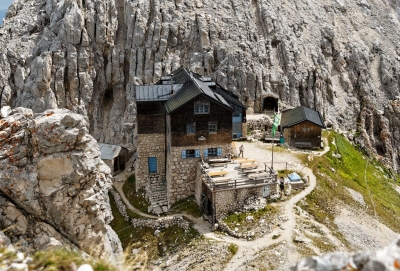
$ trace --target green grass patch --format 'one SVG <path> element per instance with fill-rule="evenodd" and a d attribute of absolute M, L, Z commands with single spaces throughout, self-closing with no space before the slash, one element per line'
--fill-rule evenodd
<path fill-rule="evenodd" d="M 264 207 L 264 208 L 257 211 L 249 212 L 242 212 L 234 213 L 228 216 L 223 220 L 230 228 L 235 227 L 237 223 L 241 224 L 241 226 L 245 228 L 249 225 L 254 225 L 254 221 L 258 221 L 259 220 L 263 218 L 267 220 L 272 218 L 273 216 L 277 214 L 278 210 L 273 206 L 272 205 L 268 205 Z M 253 216 L 254 220 L 249 222 L 247 222 L 245 218 L 249 216 Z"/>
<path fill-rule="evenodd" d="M 137 209 L 144 213 L 148 213 L 149 202 L 146 200 L 145 196 L 145 192 L 144 188 L 139 189 L 137 193 L 136 191 L 136 187 L 135 174 L 131 174 L 124 183 L 122 189 L 126 197 L 131 204 L 133 206 Z"/>
<path fill-rule="evenodd" d="M 186 245 L 192 240 L 200 236 L 198 232 L 191 226 L 187 231 L 175 225 L 161 231 L 157 236 L 154 233 L 156 230 L 148 227 L 133 227 L 130 222 L 125 221 L 117 209 L 117 208 L 110 193 L 110 200 L 112 212 L 114 219 L 110 224 L 110 225 L 118 235 L 124 249 L 128 247 L 137 248 L 145 248 L 145 250 L 150 259 L 155 259 L 176 251 L 182 246 Z M 129 210 L 128 213 L 131 218 L 143 218 Z"/>
<path fill-rule="evenodd" d="M 313 171 L 317 178 L 317 187 L 306 198 L 306 204 L 302 207 L 310 213 L 320 222 L 325 224 L 335 231 L 337 230 L 333 222 L 335 215 L 335 205 L 343 203 L 360 209 L 360 204 L 354 200 L 345 189 L 347 187 L 352 189 L 363 195 L 364 200 L 368 207 L 366 210 L 371 216 L 377 215 L 381 221 L 396 232 L 400 232 L 400 196 L 389 182 L 395 183 L 397 180 L 390 179 L 388 172 L 383 166 L 376 161 L 366 157 L 341 135 L 333 133 L 329 133 L 328 137 L 330 149 L 327 154 L 322 157 L 314 157 L 314 161 L 309 162 L 309 166 Z M 337 158 L 332 154 L 340 154 L 341 158 Z"/>
<path fill-rule="evenodd" d="M 274 240 L 277 239 L 282 235 L 278 234 L 276 234 L 272 236 L 273 241 Z"/>
<path fill-rule="evenodd" d="M 64 249 L 60 249 L 56 250 L 49 250 L 36 252 L 33 256 L 33 263 L 29 265 L 29 270 L 41 270 L 45 271 L 66 270 L 71 270 L 71 262 L 75 263 L 78 267 L 81 265 L 86 263 L 91 265 L 94 271 L 116 271 L 117 269 L 108 263 L 103 260 L 98 260 L 91 258 L 84 259 L 78 252 L 71 251 Z"/>
<path fill-rule="evenodd" d="M 238 250 L 238 246 L 235 244 L 231 243 L 228 247 L 228 251 L 233 255 L 234 255 L 236 254 Z"/>
<path fill-rule="evenodd" d="M 183 199 L 182 199 L 178 201 L 172 205 L 169 212 L 172 213 L 186 213 L 196 218 L 203 216 L 198 205 L 195 199 L 194 195 L 193 195 Z"/>

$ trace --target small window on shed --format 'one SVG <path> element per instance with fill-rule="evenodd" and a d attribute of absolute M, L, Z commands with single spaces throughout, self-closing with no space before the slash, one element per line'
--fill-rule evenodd
<path fill-rule="evenodd" d="M 310 128 L 306 127 L 302 128 L 303 132 L 310 132 Z"/>

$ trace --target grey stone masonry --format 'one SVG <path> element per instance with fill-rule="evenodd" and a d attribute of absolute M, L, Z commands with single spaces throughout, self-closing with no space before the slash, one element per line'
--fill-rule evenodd
<path fill-rule="evenodd" d="M 175 147 L 171 147 L 170 154 L 167 161 L 167 180 L 168 202 L 169 206 L 170 206 L 177 201 L 184 198 L 195 194 L 195 183 L 198 165 L 200 158 L 191 157 L 189 158 L 182 158 L 182 151 L 192 149 L 199 150 L 200 154 L 200 157 L 203 157 L 204 149 L 213 148 L 222 148 L 222 152 L 221 157 L 225 157 L 226 155 L 230 153 L 231 148 L 231 144 L 223 144 L 219 145 L 211 145 L 195 146 Z M 216 157 L 208 157 L 211 158 L 218 158 Z"/>
<path fill-rule="evenodd" d="M 167 196 L 167 191 L 166 178 L 165 174 L 149 174 L 148 181 L 145 186 L 146 190 L 146 197 L 150 204 L 148 211 L 153 213 L 158 214 L 164 213 L 168 211 Z"/>
<path fill-rule="evenodd" d="M 253 196 L 258 197 L 262 197 L 263 195 L 262 191 L 262 187 L 252 187 L 250 188 L 245 188 L 233 190 L 219 191 L 215 192 L 214 204 L 216 212 L 216 220 L 220 220 L 227 216 L 231 212 L 241 209 L 242 205 L 244 204 L 245 200 Z"/>
<path fill-rule="evenodd" d="M 136 191 L 145 186 L 150 174 L 149 172 L 148 159 L 150 157 L 157 157 L 157 174 L 165 174 L 165 134 L 138 134 L 138 149 L 137 153 L 138 155 L 135 173 L 136 181 Z"/>

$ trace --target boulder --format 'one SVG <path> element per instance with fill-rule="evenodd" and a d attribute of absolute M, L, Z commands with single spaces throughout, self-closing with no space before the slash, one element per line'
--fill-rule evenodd
<path fill-rule="evenodd" d="M 100 158 L 99 146 L 94 138 L 88 134 L 88 124 L 85 117 L 65 109 L 48 110 L 39 114 L 33 114 L 32 110 L 23 108 L 17 108 L 12 110 L 9 116 L 0 120 L 0 189 L 0 229 L 15 225 L 9 229 L 12 242 L 21 239 L 27 240 L 27 246 L 35 250 L 59 247 L 64 245 L 75 246 L 94 256 L 105 257 L 112 261 L 116 261 L 122 251 L 121 244 L 114 231 L 108 225 L 113 219 L 108 197 L 108 192 L 112 183 L 109 169 Z"/>

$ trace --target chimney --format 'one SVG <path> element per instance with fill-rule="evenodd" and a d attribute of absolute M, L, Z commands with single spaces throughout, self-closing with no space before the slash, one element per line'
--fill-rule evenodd
<path fill-rule="evenodd" d="M 170 79 L 171 77 L 171 82 L 170 80 L 171 83 L 171 87 L 170 94 L 171 96 L 174 92 L 173 85 L 173 76 L 174 76 L 172 72 L 170 76 L 171 76 Z"/>

